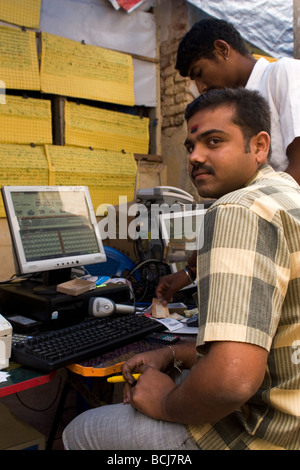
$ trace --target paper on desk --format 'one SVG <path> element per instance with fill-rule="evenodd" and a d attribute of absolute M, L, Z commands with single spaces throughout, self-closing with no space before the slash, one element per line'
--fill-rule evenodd
<path fill-rule="evenodd" d="M 190 327 L 185 324 L 186 323 L 181 323 L 181 324 L 180 328 L 176 330 L 176 334 L 180 334 L 197 335 L 198 333 L 198 327 Z"/>
<path fill-rule="evenodd" d="M 188 326 L 184 323 L 171 318 L 167 318 L 165 319 L 154 319 L 157 321 L 161 323 L 170 331 L 176 331 L 176 334 L 180 334 L 197 335 L 198 331 L 198 327 L 190 327 Z"/>
<path fill-rule="evenodd" d="M 0 383 L 2 382 L 6 382 L 8 378 L 11 375 L 7 372 L 0 372 Z"/>
<path fill-rule="evenodd" d="M 180 329 L 178 328 L 182 328 L 182 326 L 181 322 L 178 321 L 169 317 L 170 318 L 158 319 L 156 318 L 155 320 L 161 323 L 170 331 L 174 331 Z"/>

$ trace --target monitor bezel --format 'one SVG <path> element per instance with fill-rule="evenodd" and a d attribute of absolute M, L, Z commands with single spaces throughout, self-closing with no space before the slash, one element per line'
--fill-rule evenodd
<path fill-rule="evenodd" d="M 204 217 L 208 209 L 201 204 L 201 208 L 198 207 L 193 209 L 179 211 L 173 212 L 168 212 L 160 214 L 160 224 L 161 236 L 165 247 L 167 247 L 170 241 L 170 238 L 167 230 L 166 221 L 170 221 L 171 218 L 180 218 L 189 217 L 194 215 Z M 176 273 L 179 271 L 177 263 L 174 262 L 169 264 L 171 273 Z M 197 286 L 197 279 L 195 281 L 182 289 L 185 289 Z M 194 241 L 194 248 L 191 247 L 191 252 L 200 247 L 198 241 Z"/>
<path fill-rule="evenodd" d="M 107 260 L 106 257 L 100 233 L 92 203 L 88 187 L 84 186 L 58 185 L 60 186 L 25 186 L 2 186 L 1 192 L 12 243 L 12 247 L 16 272 L 17 276 L 22 275 L 47 272 L 64 269 L 70 269 L 86 265 L 105 262 Z M 20 234 L 19 226 L 12 199 L 13 192 L 44 192 L 82 192 L 84 193 L 91 224 L 92 224 L 98 247 L 98 252 L 91 254 L 83 254 L 76 256 L 59 257 L 34 261 L 27 261 L 26 259 Z"/>

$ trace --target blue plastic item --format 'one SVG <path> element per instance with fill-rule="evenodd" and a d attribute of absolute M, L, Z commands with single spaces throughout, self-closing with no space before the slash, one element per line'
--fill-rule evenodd
<path fill-rule="evenodd" d="M 84 266 L 90 275 L 95 276 L 101 276 L 103 275 L 112 277 L 122 277 L 125 270 L 128 272 L 136 266 L 136 265 L 129 257 L 117 250 L 111 247 L 104 246 L 105 253 L 107 258 L 107 261 L 103 263 L 98 263 L 90 265 Z M 133 276 L 138 280 L 140 279 L 139 275 L 138 270 L 134 272 Z"/>

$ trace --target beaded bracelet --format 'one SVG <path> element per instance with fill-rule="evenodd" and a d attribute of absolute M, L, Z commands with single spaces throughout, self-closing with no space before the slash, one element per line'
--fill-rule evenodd
<path fill-rule="evenodd" d="M 182 372 L 180 368 L 181 365 L 182 367 L 183 361 L 178 361 L 176 358 L 175 352 L 173 348 L 171 347 L 173 346 L 168 345 L 168 347 L 171 351 L 173 356 L 173 364 L 174 368 L 176 368 L 180 373 Z"/>

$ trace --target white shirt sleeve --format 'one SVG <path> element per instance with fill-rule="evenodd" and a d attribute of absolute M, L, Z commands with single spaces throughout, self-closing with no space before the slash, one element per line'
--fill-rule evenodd
<path fill-rule="evenodd" d="M 276 171 L 284 171 L 288 165 L 288 160 L 286 155 L 287 147 L 292 143 L 295 138 L 300 136 L 300 60 L 285 58 L 279 60 L 275 62 L 269 63 L 262 57 L 256 64 L 247 83 L 247 88 L 258 90 L 266 99 L 269 104 L 271 112 L 271 139 L 272 153 L 270 163 Z"/>

